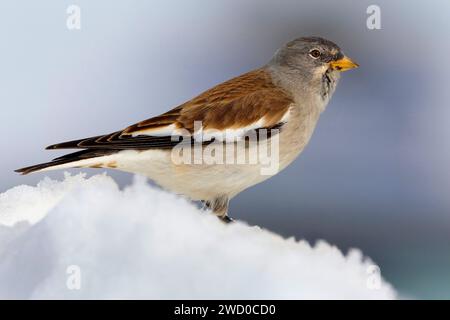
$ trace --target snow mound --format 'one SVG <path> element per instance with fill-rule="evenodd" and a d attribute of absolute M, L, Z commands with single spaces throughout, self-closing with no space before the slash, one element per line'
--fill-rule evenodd
<path fill-rule="evenodd" d="M 121 190 L 112 178 L 104 174 L 87 178 L 82 174 L 74 176 L 66 174 L 64 181 L 60 182 L 46 178 L 35 187 L 17 186 L 0 195 L 0 298 L 63 299 L 125 298 L 150 299 L 383 299 L 395 298 L 395 292 L 383 279 L 373 285 L 373 265 L 357 250 L 352 250 L 346 257 L 335 247 L 321 241 L 313 247 L 306 242 L 283 238 L 271 232 L 239 222 L 227 225 L 184 199 L 148 185 L 144 179 L 136 178 L 131 186 Z"/>

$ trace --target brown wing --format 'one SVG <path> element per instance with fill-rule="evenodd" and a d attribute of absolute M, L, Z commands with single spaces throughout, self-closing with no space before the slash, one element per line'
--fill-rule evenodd
<path fill-rule="evenodd" d="M 191 100 L 163 114 L 130 126 L 124 130 L 105 135 L 61 143 L 47 147 L 47 149 L 80 148 L 86 149 L 93 148 L 102 148 L 119 150 L 124 149 L 170 148 L 179 143 L 178 141 L 173 141 L 171 133 L 181 130 L 191 135 L 194 130 L 194 121 L 201 121 L 203 129 L 214 129 L 219 130 L 244 128 L 259 122 L 262 128 L 271 128 L 279 125 L 293 101 L 290 95 L 280 88 L 274 85 L 268 73 L 262 69 L 258 69 L 227 81 L 208 90 Z"/>

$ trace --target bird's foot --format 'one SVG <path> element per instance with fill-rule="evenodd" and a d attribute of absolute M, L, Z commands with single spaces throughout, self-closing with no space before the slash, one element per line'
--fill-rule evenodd
<path fill-rule="evenodd" d="M 235 221 L 227 215 L 223 215 L 225 216 L 219 216 L 218 218 L 222 221 L 227 224 Z"/>

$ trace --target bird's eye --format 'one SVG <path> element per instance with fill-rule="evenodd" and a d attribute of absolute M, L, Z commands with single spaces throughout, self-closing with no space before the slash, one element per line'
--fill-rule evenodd
<path fill-rule="evenodd" d="M 314 49 L 310 51 L 309 54 L 312 58 L 316 59 L 320 57 L 321 55 L 320 51 L 318 49 Z"/>

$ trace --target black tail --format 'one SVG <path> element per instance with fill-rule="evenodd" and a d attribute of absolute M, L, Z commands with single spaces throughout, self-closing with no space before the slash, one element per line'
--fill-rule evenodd
<path fill-rule="evenodd" d="M 105 150 L 92 149 L 88 150 L 84 150 L 73 153 L 68 154 L 54 159 L 52 161 L 27 167 L 15 170 L 17 172 L 24 175 L 37 171 L 50 167 L 54 166 L 68 163 L 92 158 L 99 157 L 115 153 L 118 151 L 116 150 Z"/>

